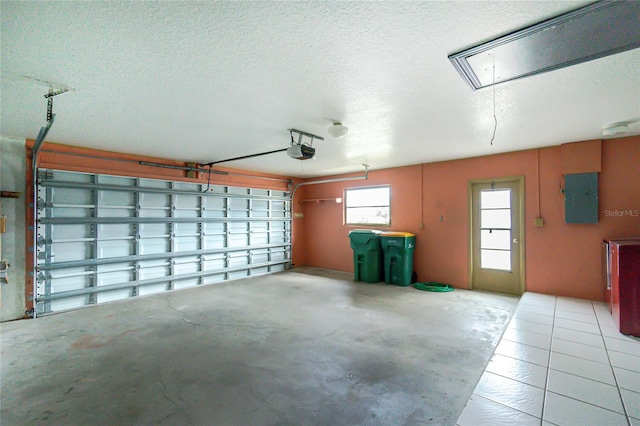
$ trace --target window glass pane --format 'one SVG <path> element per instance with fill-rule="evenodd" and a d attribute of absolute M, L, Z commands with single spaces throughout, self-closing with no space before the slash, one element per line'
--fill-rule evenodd
<path fill-rule="evenodd" d="M 511 229 L 511 209 L 498 209 L 496 210 L 481 210 L 481 228 L 496 228 Z"/>
<path fill-rule="evenodd" d="M 481 234 L 480 245 L 481 249 L 495 249 L 510 250 L 511 246 L 511 230 L 481 230 Z"/>
<path fill-rule="evenodd" d="M 384 187 L 361 188 L 349 189 L 345 190 L 345 218 L 347 224 L 373 224 L 390 225 L 390 188 L 386 186 Z"/>
<path fill-rule="evenodd" d="M 358 207 L 354 208 L 347 208 L 346 213 L 346 222 L 350 224 L 390 224 L 389 209 L 388 207 Z"/>
<path fill-rule="evenodd" d="M 352 207 L 377 206 L 389 206 L 389 187 L 377 187 L 379 188 L 356 189 L 346 190 L 346 207 Z"/>
<path fill-rule="evenodd" d="M 495 208 L 510 208 L 510 201 L 511 189 L 501 189 L 499 190 L 484 190 L 480 192 L 480 209 Z"/>
<path fill-rule="evenodd" d="M 482 249 L 481 252 L 481 268 L 492 269 L 496 269 L 500 270 L 511 271 L 511 251 L 496 250 Z"/>

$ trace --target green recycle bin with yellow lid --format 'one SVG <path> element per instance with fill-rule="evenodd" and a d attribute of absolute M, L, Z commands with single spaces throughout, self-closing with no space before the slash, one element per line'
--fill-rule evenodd
<path fill-rule="evenodd" d="M 381 247 L 383 252 L 384 274 L 384 279 L 386 283 L 402 286 L 408 286 L 412 284 L 413 265 L 413 261 L 416 237 L 415 234 L 404 232 L 384 232 L 380 234 Z"/>

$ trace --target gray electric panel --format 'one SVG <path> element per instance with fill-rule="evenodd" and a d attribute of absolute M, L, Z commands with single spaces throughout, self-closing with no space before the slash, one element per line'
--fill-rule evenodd
<path fill-rule="evenodd" d="M 598 223 L 598 173 L 583 173 L 581 174 L 569 174 L 565 175 L 565 223 L 590 224 Z"/>

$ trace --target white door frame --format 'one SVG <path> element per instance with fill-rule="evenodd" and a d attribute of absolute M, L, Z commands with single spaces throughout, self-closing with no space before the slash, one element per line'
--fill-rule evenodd
<path fill-rule="evenodd" d="M 488 179 L 476 179 L 468 181 L 468 199 L 469 213 L 468 217 L 469 223 L 469 253 L 468 257 L 469 261 L 468 265 L 469 269 L 468 274 L 468 288 L 473 290 L 474 268 L 474 263 L 479 260 L 474 259 L 474 245 L 475 241 L 473 225 L 473 184 L 484 184 L 508 182 L 517 182 L 519 194 L 519 207 L 520 211 L 519 218 L 519 236 L 517 237 L 519 241 L 519 260 L 520 264 L 519 281 L 519 293 L 523 294 L 526 288 L 526 284 L 525 280 L 526 276 L 525 272 L 526 268 L 525 255 L 525 226 L 526 222 L 525 201 L 525 176 L 522 175 Z"/>

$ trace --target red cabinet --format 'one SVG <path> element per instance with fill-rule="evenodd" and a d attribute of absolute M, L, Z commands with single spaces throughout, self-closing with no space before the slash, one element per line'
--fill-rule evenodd
<path fill-rule="evenodd" d="M 640 238 L 635 239 L 614 239 L 605 241 L 605 269 L 607 285 L 605 292 L 605 300 L 609 305 L 614 320 L 621 333 L 640 337 Z"/>

